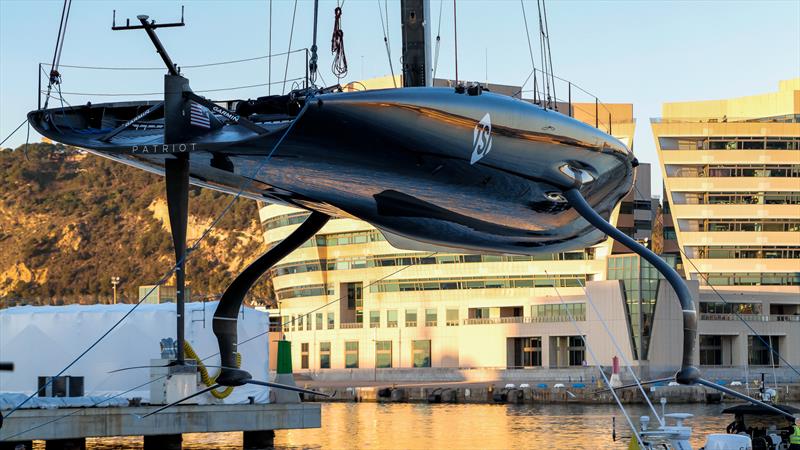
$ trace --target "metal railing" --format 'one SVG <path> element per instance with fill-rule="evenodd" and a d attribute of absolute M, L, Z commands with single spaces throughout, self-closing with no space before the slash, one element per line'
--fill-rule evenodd
<path fill-rule="evenodd" d="M 426 327 L 434 327 L 438 326 L 438 321 L 434 320 L 435 321 L 426 321 L 425 324 Z"/>
<path fill-rule="evenodd" d="M 417 325 L 417 321 L 406 321 L 405 324 L 406 327 L 416 327 Z"/>
<path fill-rule="evenodd" d="M 614 121 L 611 111 L 598 97 L 570 81 L 535 68 L 532 72 L 534 81 L 534 89 L 528 90 L 520 89 L 520 94 L 532 94 L 533 98 L 521 98 L 548 109 L 556 111 L 574 118 L 577 112 L 585 115 L 589 118 L 594 118 L 594 126 L 612 135 L 612 123 L 633 123 L 633 118 L 622 121 Z M 546 90 L 546 86 L 538 85 L 537 74 L 551 79 L 556 83 L 552 88 L 552 92 Z M 566 92 L 566 98 L 556 96 L 556 92 Z"/>
<path fill-rule="evenodd" d="M 303 76 L 294 76 L 285 80 L 281 79 L 272 82 L 221 88 L 213 88 L 194 90 L 198 94 L 282 85 L 291 87 L 293 82 L 302 82 L 302 88 L 308 88 L 310 84 L 308 71 L 310 54 L 308 48 L 298 48 L 290 51 L 236 60 L 188 65 L 179 65 L 181 70 L 215 67 L 264 60 L 269 60 L 273 58 L 290 58 L 293 54 L 303 52 L 305 72 Z M 122 93 L 94 92 L 62 92 L 57 89 L 49 92 L 50 98 L 59 102 L 64 96 L 83 97 L 128 97 L 157 96 L 163 99 L 163 92 L 144 92 Z M 111 67 L 59 64 L 58 69 L 61 74 L 70 69 L 81 70 L 127 72 L 156 71 L 166 71 L 164 66 L 145 67 L 141 66 L 135 67 Z M 43 100 L 49 95 L 46 87 L 50 80 L 51 63 L 42 62 L 38 64 L 38 109 L 42 109 Z M 82 102 L 72 101 L 77 104 Z"/>
<path fill-rule="evenodd" d="M 363 328 L 364 324 L 363 323 L 353 322 L 352 323 L 348 322 L 340 322 L 340 329 L 354 329 Z"/>
<path fill-rule="evenodd" d="M 794 314 L 793 315 L 785 314 L 776 315 L 776 314 L 765 315 L 759 314 L 740 314 L 737 316 L 736 314 L 714 313 L 700 313 L 700 320 L 721 321 L 738 321 L 740 318 L 746 321 L 759 322 L 800 322 L 800 315 Z"/>
<path fill-rule="evenodd" d="M 464 319 L 463 323 L 467 325 L 504 324 L 529 323 L 543 323 L 566 322 L 571 322 L 570 316 L 564 316 L 520 316 L 504 317 L 482 318 L 470 318 Z M 573 316 L 576 321 L 585 321 L 585 314 L 576 314 Z"/>
<path fill-rule="evenodd" d="M 800 122 L 800 115 L 783 115 L 785 116 L 765 117 L 729 117 L 725 116 L 713 117 L 677 117 L 673 118 L 655 117 L 651 118 L 651 123 L 667 124 L 674 123 L 796 123 Z"/>

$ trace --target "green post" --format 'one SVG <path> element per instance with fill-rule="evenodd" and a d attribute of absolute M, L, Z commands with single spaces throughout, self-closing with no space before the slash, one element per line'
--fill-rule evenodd
<path fill-rule="evenodd" d="M 291 344 L 290 341 L 285 340 L 276 341 L 278 345 L 277 348 L 278 357 L 277 368 L 277 374 L 292 374 Z"/>

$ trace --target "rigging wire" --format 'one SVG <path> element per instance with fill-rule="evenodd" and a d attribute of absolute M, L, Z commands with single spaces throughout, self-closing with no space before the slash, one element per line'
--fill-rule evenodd
<path fill-rule="evenodd" d="M 800 375 L 800 371 L 797 369 L 776 351 L 772 345 L 764 339 L 764 337 L 755 330 L 736 310 L 732 308 L 733 313 L 749 330 L 755 336 L 770 350 L 771 354 L 775 355 L 782 362 L 798 375 Z M 709 282 L 707 274 L 700 271 L 693 261 L 689 258 L 679 244 L 677 247 L 682 259 L 689 262 L 695 270 L 696 274 L 704 279 L 705 285 L 711 288 L 711 289 L 724 304 L 728 305 L 730 304 L 710 282 Z M 645 198 L 634 182 L 634 188 L 641 198 Z"/>
<path fill-rule="evenodd" d="M 552 54 L 550 44 L 550 39 L 548 22 L 548 18 L 546 8 L 546 0 L 541 0 L 544 14 L 544 27 L 546 35 L 546 44 L 547 56 L 550 68 L 549 69 L 552 85 L 553 99 L 554 97 L 553 104 L 554 108 L 557 112 L 558 108 L 556 89 L 554 74 L 554 69 L 552 63 Z"/>
<path fill-rule="evenodd" d="M 540 0 L 537 0 L 537 4 L 540 36 L 539 42 L 540 46 L 540 59 L 543 64 L 543 72 L 544 84 L 543 90 L 546 98 L 542 99 L 545 102 L 546 108 L 550 108 L 550 101 L 551 97 L 550 92 L 550 78 L 548 75 L 548 67 L 546 63 L 545 46 L 545 42 L 546 36 L 544 30 L 543 18 Z"/>
<path fill-rule="evenodd" d="M 344 34 L 341 28 L 342 5 L 337 5 L 334 11 L 334 23 L 331 41 L 331 52 L 333 55 L 333 59 L 331 69 L 333 74 L 340 80 L 348 73 L 348 67 L 344 45 Z"/>
<path fill-rule="evenodd" d="M 438 64 L 440 48 L 441 38 L 441 27 L 442 19 L 443 1 L 445 0 L 440 0 L 440 7 L 439 12 L 437 34 L 436 39 L 436 43 L 434 59 L 433 75 L 432 84 L 435 82 L 436 75 Z"/>
<path fill-rule="evenodd" d="M 290 58 L 292 41 L 293 37 L 293 33 L 295 22 L 296 12 L 298 0 L 295 0 L 293 10 L 292 19 L 290 31 L 288 48 L 286 56 L 286 62 L 281 94 L 285 93 L 285 86 L 287 79 L 289 62 Z"/>
<path fill-rule="evenodd" d="M 241 59 L 191 65 L 181 65 L 181 69 L 201 68 L 239 63 L 268 59 L 280 56 L 285 56 L 287 52 L 282 52 L 280 53 L 274 53 L 266 55 Z M 155 70 L 164 71 L 163 67 L 122 67 L 100 66 L 94 66 L 72 65 L 60 64 L 59 68 L 70 68 L 96 70 L 114 70 L 127 71 L 150 70 Z M 294 53 L 305 51 L 307 48 L 298 48 L 287 53 Z M 51 66 L 47 63 L 40 63 L 44 66 Z"/>
<path fill-rule="evenodd" d="M 268 28 L 269 28 L 268 35 L 268 53 L 269 57 L 268 64 L 268 95 L 271 95 L 271 86 L 272 64 L 272 0 L 268 0 L 269 9 Z"/>
<path fill-rule="evenodd" d="M 528 23 L 525 9 L 523 0 L 520 0 L 522 10 L 526 33 L 528 46 L 532 69 L 528 76 L 520 87 L 520 93 L 532 75 L 534 78 L 534 103 L 537 103 L 537 95 L 535 86 L 536 74 L 536 70 L 534 57 L 532 48 L 532 44 L 530 36 Z"/>
<path fill-rule="evenodd" d="M 395 88 L 397 88 L 397 83 L 394 74 L 389 41 L 386 26 L 384 26 L 384 22 L 383 13 L 381 9 L 381 5 L 380 0 L 376 0 L 378 5 L 379 10 L 379 14 L 384 40 L 385 45 L 391 73 L 393 83 Z M 386 4 L 386 23 L 388 26 L 388 3 Z M 384 1 L 387 2 L 389 1 L 387 0 Z"/>
<path fill-rule="evenodd" d="M 163 95 L 163 92 L 128 93 L 97 93 L 75 92 L 61 92 L 61 94 L 79 96 L 107 96 L 111 97 L 122 96 L 144 96 Z M 243 89 L 266 86 L 271 83 L 258 83 L 260 84 L 244 85 L 231 87 L 195 90 L 192 92 L 199 93 L 204 93 L 226 91 Z M 294 82 L 305 79 L 303 76 L 286 80 Z M 283 83 L 282 81 L 271 82 L 272 85 Z M 59 98 L 53 96 L 51 95 L 52 98 Z M 45 91 L 41 91 L 42 93 L 46 93 Z"/>
<path fill-rule="evenodd" d="M 600 320 L 600 321 L 618 353 L 627 367 L 630 374 L 633 378 L 635 383 L 649 407 L 659 422 L 661 426 L 665 425 L 664 419 L 660 416 L 645 391 L 639 379 L 633 370 L 631 362 L 629 361 L 615 337 L 608 326 L 606 321 L 592 300 L 584 283 L 580 283 L 578 279 L 580 285 L 583 290 L 588 302 Z"/>
<path fill-rule="evenodd" d="M 318 18 L 319 0 L 314 0 L 313 29 L 313 39 L 311 49 L 310 48 L 311 55 L 308 62 L 309 78 L 310 84 L 313 85 L 316 83 L 318 64 L 317 30 L 318 28 Z"/>
<path fill-rule="evenodd" d="M 203 241 L 230 210 L 235 202 L 254 181 L 256 176 L 266 164 L 294 127 L 297 122 L 304 114 L 310 103 L 310 96 L 303 107 L 295 118 L 288 126 L 269 152 L 242 185 L 239 190 L 222 211 L 188 249 L 185 256 L 168 270 L 166 274 L 128 311 L 95 341 L 75 358 L 63 369 L 46 383 L 44 387 L 52 383 L 56 378 L 64 373 L 95 347 L 140 306 L 144 300 L 171 276 L 181 264 L 188 260 L 199 245 Z M 38 391 L 30 395 L 6 414 L 6 419 L 36 395 Z"/>
<path fill-rule="evenodd" d="M 64 39 L 66 34 L 66 30 L 71 7 L 71 0 L 64 0 L 64 3 L 62 7 L 62 13 L 58 31 L 57 39 L 55 45 L 53 59 L 50 70 L 47 90 L 48 96 L 45 101 L 45 109 L 47 107 L 49 95 L 54 85 L 57 85 L 61 83 L 61 76 L 58 71 Z"/>
<path fill-rule="evenodd" d="M 457 43 L 458 45 L 457 34 L 457 13 L 456 0 L 453 0 L 453 10 L 454 18 L 453 16 L 454 30 L 454 43 L 455 65 L 455 83 L 457 86 L 459 81 L 458 70 L 458 48 Z"/>
<path fill-rule="evenodd" d="M 632 420 L 620 400 L 616 392 L 612 387 L 609 379 L 603 370 L 599 360 L 596 356 L 572 313 L 569 309 L 556 285 L 554 284 L 555 291 L 563 308 L 584 344 L 584 346 L 592 358 L 606 385 L 609 389 L 627 421 L 641 448 L 645 448 L 643 440 Z M 546 269 L 545 274 L 549 277 L 550 275 Z"/>
<path fill-rule="evenodd" d="M 95 407 L 113 399 L 147 386 L 168 376 L 169 375 L 164 375 L 150 380 L 133 388 L 127 390 L 109 397 L 105 397 L 91 405 L 77 408 L 67 414 L 52 419 L 46 422 L 21 431 L 13 435 L 2 438 L 6 440 L 25 434 L 31 431 L 72 416 L 82 411 L 86 408 Z M 290 325 L 297 321 L 300 317 L 305 317 L 344 299 L 347 294 L 343 294 L 334 300 L 312 310 L 308 311 L 304 314 L 296 316 L 285 324 Z M 397 274 L 417 264 L 408 264 L 364 286 L 364 290 Z M 237 343 L 237 348 L 270 333 L 269 329 Z M 198 360 L 202 362 L 219 355 L 218 352 Z M 438 254 L 438 252 L 433 252 L 423 258 L 429 258 Z"/>
<path fill-rule="evenodd" d="M 0 146 L 1 146 L 12 136 L 28 122 L 27 118 L 7 136 L 0 142 Z"/>

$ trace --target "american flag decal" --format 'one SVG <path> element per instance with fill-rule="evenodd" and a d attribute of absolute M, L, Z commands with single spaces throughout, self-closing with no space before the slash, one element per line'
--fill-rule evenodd
<path fill-rule="evenodd" d="M 192 101 L 190 104 L 190 124 L 196 126 L 209 129 L 211 124 L 209 119 L 207 110 L 201 105 L 197 103 Z"/>

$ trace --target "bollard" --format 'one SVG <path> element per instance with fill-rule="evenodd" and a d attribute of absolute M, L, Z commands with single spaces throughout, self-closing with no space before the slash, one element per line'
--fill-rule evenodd
<path fill-rule="evenodd" d="M 280 339 L 277 343 L 278 356 L 277 367 L 275 382 L 291 386 L 296 386 L 293 376 L 292 366 L 291 345 L 290 341 Z M 275 403 L 300 403 L 299 393 L 282 389 L 274 389 L 275 397 Z"/>

